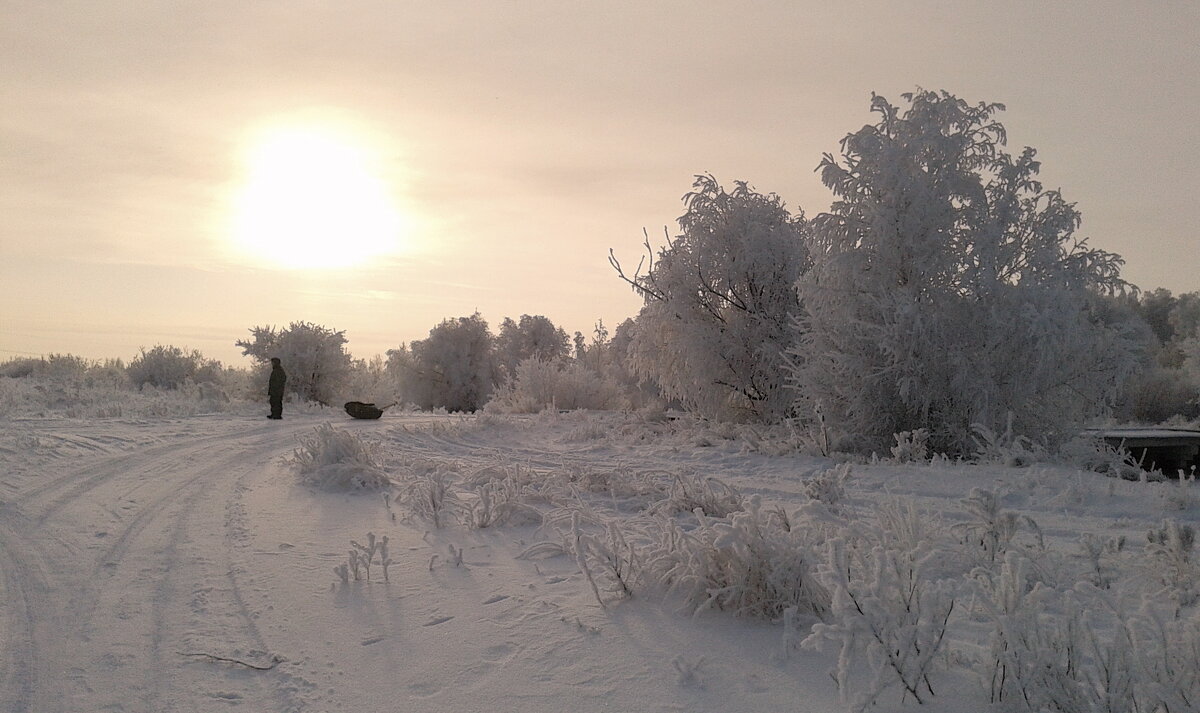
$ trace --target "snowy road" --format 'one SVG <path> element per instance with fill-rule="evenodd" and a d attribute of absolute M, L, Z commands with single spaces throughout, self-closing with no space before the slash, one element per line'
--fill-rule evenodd
<path fill-rule="evenodd" d="M 182 658 L 209 638 L 219 637 L 217 656 L 240 650 L 248 663 L 267 663 L 269 646 L 244 600 L 243 562 L 238 559 L 247 537 L 241 500 L 250 482 L 292 445 L 294 431 L 311 428 L 310 423 L 222 423 L 199 435 L 185 431 L 154 433 L 152 446 L 108 433 L 64 432 L 62 423 L 32 430 L 40 471 L 4 482 L 16 492 L 5 497 L 0 514 L 0 561 L 5 608 L 3 709 L 14 711 L 119 710 L 202 710 L 211 699 L 243 701 L 263 711 L 292 709 L 294 685 L 282 671 L 253 674 Z"/>

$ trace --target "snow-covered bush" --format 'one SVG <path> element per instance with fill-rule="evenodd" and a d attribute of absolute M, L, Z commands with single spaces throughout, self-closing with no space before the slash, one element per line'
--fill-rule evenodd
<path fill-rule="evenodd" d="M 982 424 L 972 424 L 972 439 L 976 447 L 975 455 L 978 461 L 986 463 L 998 463 L 1008 467 L 1026 467 L 1045 459 L 1045 450 L 1023 435 L 1015 434 L 1012 428 L 1013 417 L 1011 412 L 1007 419 L 1005 431 L 998 434 Z"/>
<path fill-rule="evenodd" d="M 699 512 L 708 517 L 723 518 L 744 508 L 744 498 L 736 488 L 717 478 L 695 474 L 675 474 L 672 478 L 666 497 L 651 506 L 650 512 L 669 514 L 684 512 Z"/>
<path fill-rule="evenodd" d="M 427 461 L 420 461 L 409 464 L 401 498 L 405 505 L 417 516 L 431 521 L 435 528 L 441 527 L 447 516 L 452 516 L 459 509 L 461 502 L 457 490 L 453 487 L 457 476 L 456 470 L 444 464 Z"/>
<path fill-rule="evenodd" d="M 798 306 L 793 283 L 809 264 L 803 215 L 792 216 L 776 194 L 759 194 L 742 181 L 727 193 L 712 176 L 700 175 L 684 199 L 686 212 L 678 221 L 682 232 L 654 255 L 648 237 L 645 244 L 650 260 L 643 275 L 640 268 L 630 277 L 614 256 L 609 256 L 614 269 L 646 300 L 628 349 L 628 365 L 633 372 L 658 384 L 666 397 L 709 417 L 778 421 L 787 414 L 790 398 L 783 387 L 782 352 L 790 345 L 789 320 Z"/>
<path fill-rule="evenodd" d="M 138 356 L 131 361 L 126 369 L 132 385 L 139 388 L 149 386 L 161 389 L 176 389 L 188 382 L 198 383 L 221 384 L 222 368 L 219 362 L 207 359 L 197 350 L 186 350 L 173 346 L 156 345 L 148 351 L 142 348 Z"/>
<path fill-rule="evenodd" d="M 893 457 L 898 463 L 921 462 L 929 461 L 929 456 L 927 444 L 929 436 L 928 429 L 920 428 L 913 431 L 905 431 L 893 435 L 897 444 L 890 449 Z"/>
<path fill-rule="evenodd" d="M 843 139 L 841 160 L 827 155 L 820 166 L 823 181 L 837 196 L 831 210 L 810 220 L 814 265 L 798 279 L 800 310 L 792 371 L 799 415 L 818 407 L 845 447 L 884 453 L 893 434 L 926 427 L 932 451 L 958 457 L 972 452 L 972 426 L 976 423 L 999 433 L 1012 412 L 1014 431 L 1054 442 L 1073 434 L 1079 424 L 1104 412 L 1138 362 L 1139 342 L 1125 326 L 1104 323 L 1095 294 L 1122 289 L 1119 256 L 1088 247 L 1075 233 L 1081 218 L 1074 206 L 1036 180 L 1039 165 L 1031 148 L 1014 157 L 1003 151 L 1005 129 L 993 116 L 1004 107 L 998 104 L 971 105 L 947 93 L 920 91 L 905 95 L 906 109 L 874 95 L 871 108 L 880 119 Z"/>
<path fill-rule="evenodd" d="M 929 516 L 912 508 L 892 507 L 879 508 L 875 522 L 860 522 L 828 540 L 817 580 L 831 594 L 828 614 L 800 644 L 807 648 L 821 648 L 831 642 L 839 648 L 838 663 L 832 674 L 851 709 L 859 712 L 873 706 L 885 691 L 896 685 L 920 704 L 934 694 L 931 677 L 941 660 L 952 613 L 955 607 L 954 591 L 949 580 L 935 579 L 930 571 L 938 566 L 939 551 L 937 534 L 930 529 Z"/>
<path fill-rule="evenodd" d="M 1085 434 L 1070 440 L 1060 446 L 1057 455 L 1058 459 L 1067 464 L 1088 471 L 1092 471 L 1127 480 L 1140 480 L 1145 474 L 1131 454 L 1127 450 L 1110 445 L 1101 438 Z"/>
<path fill-rule="evenodd" d="M 540 513 L 525 502 L 528 494 L 516 478 L 509 477 L 484 482 L 466 491 L 467 497 L 458 497 L 458 503 L 461 520 L 470 529 L 482 529 L 507 524 L 516 524 L 538 522 L 542 519 Z"/>
<path fill-rule="evenodd" d="M 594 595 L 601 606 L 606 606 L 605 594 L 622 598 L 631 597 L 640 568 L 637 548 L 630 545 L 617 522 L 607 522 L 603 535 L 584 533 L 578 511 L 572 513 L 570 547 L 578 565 L 588 581 Z"/>
<path fill-rule="evenodd" d="M 846 499 L 846 493 L 845 484 L 850 476 L 852 467 L 848 462 L 822 470 L 804 481 L 803 486 L 804 493 L 811 499 L 822 503 L 833 512 L 838 512 Z"/>
<path fill-rule="evenodd" d="M 763 507 L 758 495 L 746 499 L 746 509 L 732 513 L 727 518 L 710 518 L 697 509 L 695 527 L 683 527 L 674 519 L 658 518 L 642 557 L 647 581 L 679 594 L 694 611 L 716 608 L 740 615 L 776 620 L 789 611 L 808 618 L 823 616 L 830 604 L 828 592 L 816 579 L 820 558 L 814 547 L 815 528 L 795 527 L 781 510 Z"/>
<path fill-rule="evenodd" d="M 345 351 L 346 340 L 344 332 L 305 322 L 292 322 L 287 328 L 277 329 L 272 326 L 251 328 L 251 340 L 237 340 L 236 345 L 242 348 L 244 354 L 253 358 L 263 372 L 260 381 L 265 396 L 267 380 L 266 371 L 270 369 L 270 359 L 277 356 L 288 376 L 286 390 L 302 399 L 329 405 L 335 402 L 340 388 L 351 371 L 351 358 Z"/>
<path fill-rule="evenodd" d="M 992 702 L 1004 706 L 1003 710 L 1082 712 L 1150 711 L 1164 713 L 1193 710 L 1200 701 L 1200 629 L 1194 620 L 1165 621 L 1148 601 L 1135 612 L 1125 612 L 1102 592 L 1081 587 L 1063 592 L 1029 583 L 1026 571 L 1029 559 L 1010 554 L 997 577 L 982 579 L 983 595 L 977 599 L 993 626 L 987 676 Z"/>
<path fill-rule="evenodd" d="M 535 413 L 547 408 L 571 410 L 579 409 L 596 410 L 622 410 L 629 404 L 621 385 L 601 375 L 577 361 L 559 360 L 549 361 L 533 358 L 520 362 L 509 381 L 499 388 L 487 405 L 489 411 L 504 413 Z"/>
<path fill-rule="evenodd" d="M 312 435 L 299 437 L 300 445 L 294 450 L 289 462 L 298 468 L 304 482 L 325 489 L 333 490 L 356 488 L 378 489 L 391 486 L 391 481 L 378 464 L 377 448 L 365 442 L 352 432 L 335 428 L 326 423 L 316 427 Z"/>
<path fill-rule="evenodd" d="M 1020 532 L 1026 531 L 1035 539 L 1031 546 L 1040 549 L 1044 548 L 1042 533 L 1036 522 L 1030 517 L 1001 507 L 1000 498 L 996 493 L 980 488 L 973 488 L 966 499 L 961 501 L 967 511 L 969 519 L 957 523 L 952 527 L 959 535 L 968 552 L 984 566 L 990 566 L 1004 558 L 1004 554 L 1015 544 L 1015 539 Z"/>
<path fill-rule="evenodd" d="M 1200 565 L 1193 558 L 1195 548 L 1196 532 L 1194 526 L 1181 524 L 1173 519 L 1167 519 L 1158 527 L 1147 532 L 1147 551 L 1151 558 L 1153 572 L 1163 587 L 1166 595 L 1180 607 L 1190 606 L 1200 598 Z"/>

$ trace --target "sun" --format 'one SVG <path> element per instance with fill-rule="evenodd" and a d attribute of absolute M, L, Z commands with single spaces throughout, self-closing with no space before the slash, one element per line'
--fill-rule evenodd
<path fill-rule="evenodd" d="M 370 150 L 367 138 L 332 124 L 305 123 L 269 127 L 255 134 L 244 154 L 244 176 L 234 195 L 230 236 L 236 250 L 249 259 L 281 268 L 312 269 L 351 267 L 400 250 L 406 225 L 392 195 L 394 188 L 384 177 L 377 151 Z"/>

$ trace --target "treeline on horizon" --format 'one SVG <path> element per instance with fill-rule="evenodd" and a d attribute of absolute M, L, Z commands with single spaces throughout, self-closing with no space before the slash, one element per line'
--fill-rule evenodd
<path fill-rule="evenodd" d="M 591 338 L 569 334 L 542 315 L 505 318 L 495 333 L 479 314 L 443 320 L 426 337 L 369 360 L 353 360 L 345 351 L 345 332 L 299 320 L 284 328 L 258 326 L 236 344 L 259 365 L 251 370 L 229 369 L 193 350 L 158 345 L 129 361 L 95 364 L 69 357 L 12 360 L 0 366 L 0 376 L 19 377 L 65 370 L 123 372 L 129 387 L 167 389 L 198 382 L 230 386 L 256 398 L 262 370 L 272 356 L 282 358 L 294 398 L 328 404 L 344 399 L 406 404 L 425 409 L 531 412 L 546 408 L 622 409 L 675 406 L 709 419 L 792 424 L 822 450 L 883 451 L 904 439 L 926 442 L 932 452 L 963 456 L 977 446 L 980 433 L 1014 433 L 1050 446 L 1100 418 L 1152 423 L 1200 418 L 1200 292 L 1140 291 L 1120 277 L 1121 257 L 1092 247 L 1077 234 L 1081 213 L 1058 192 L 1043 188 L 1033 148 L 1009 155 L 998 103 L 969 104 L 948 93 L 917 90 L 899 107 L 876 95 L 870 104 L 877 121 L 844 137 L 840 156 L 824 155 L 817 170 L 834 197 L 830 210 L 810 218 L 740 180 L 728 191 L 710 175 L 697 175 L 679 222 L 680 232 L 656 250 L 646 238 L 642 260 L 632 274 L 610 253 L 615 273 L 644 299 L 640 313 L 611 332 L 600 322 Z"/>

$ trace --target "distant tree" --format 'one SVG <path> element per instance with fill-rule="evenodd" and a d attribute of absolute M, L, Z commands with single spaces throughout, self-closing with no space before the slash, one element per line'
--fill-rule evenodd
<path fill-rule="evenodd" d="M 572 337 L 573 353 L 575 359 L 582 361 L 587 351 L 586 339 L 581 331 L 576 331 Z"/>
<path fill-rule="evenodd" d="M 1056 191 L 1042 189 L 1033 148 L 1013 157 L 1001 150 L 1007 135 L 995 116 L 1000 104 L 971 105 L 945 92 L 921 91 L 903 96 L 909 105 L 902 109 L 875 95 L 871 107 L 880 119 L 843 139 L 841 160 L 827 154 L 818 169 L 836 198 L 830 211 L 812 219 L 814 267 L 798 280 L 802 309 L 793 375 L 801 412 L 820 412 L 823 422 L 861 450 L 887 452 L 895 432 L 929 429 L 931 449 L 952 454 L 971 453 L 973 424 L 1002 432 L 1011 413 L 1016 432 L 1047 439 L 1069 435 L 1075 425 L 1104 412 L 1137 362 L 1137 340 L 1126 330 L 1103 323 L 1095 296 L 1123 289 L 1119 256 L 1089 247 L 1075 235 L 1081 214 Z"/>
<path fill-rule="evenodd" d="M 552 361 L 569 355 L 569 338 L 564 330 L 555 326 L 551 320 L 544 316 L 521 315 L 518 322 L 506 317 L 502 322 L 499 333 L 495 340 L 495 349 L 497 358 L 506 376 L 514 374 L 517 366 L 521 361 L 532 358 L 547 361 Z"/>
<path fill-rule="evenodd" d="M 1172 328 L 1174 338 L 1181 341 L 1200 337 L 1200 292 L 1192 292 L 1179 295 L 1168 317 L 1169 322 Z"/>
<path fill-rule="evenodd" d="M 222 376 L 222 368 L 219 362 L 207 359 L 197 350 L 186 350 L 173 346 L 156 345 L 148 351 L 142 347 L 138 356 L 133 359 L 126 368 L 130 382 L 136 387 L 150 386 L 162 389 L 176 389 L 186 383 L 220 383 Z"/>
<path fill-rule="evenodd" d="M 266 368 L 272 357 L 279 357 L 288 376 L 287 389 L 301 398 L 329 405 L 351 372 L 352 361 L 345 349 L 346 339 L 343 332 L 306 322 L 292 322 L 286 329 L 277 329 L 272 326 L 252 327 L 250 340 L 237 340 L 236 345 L 242 348 L 244 355 L 252 357 L 261 368 Z"/>
<path fill-rule="evenodd" d="M 711 175 L 699 175 L 684 200 L 686 211 L 678 220 L 681 232 L 655 254 L 647 237 L 645 245 L 650 261 L 629 276 L 610 251 L 610 261 L 616 272 L 645 300 L 627 354 L 627 365 L 633 372 L 658 384 L 664 395 L 703 415 L 720 418 L 777 421 L 785 416 L 791 400 L 784 388 L 783 353 L 791 341 L 789 323 L 798 306 L 794 283 L 811 263 L 805 241 L 806 224 L 802 213 L 792 216 L 778 195 L 757 193 L 746 182 L 735 182 L 732 192 L 726 192 Z"/>
<path fill-rule="evenodd" d="M 1175 329 L 1171 319 L 1171 314 L 1178 301 L 1172 294 L 1170 290 L 1163 288 L 1157 288 L 1153 290 L 1141 293 L 1138 303 L 1138 312 L 1151 328 L 1161 344 L 1168 344 L 1174 339 Z"/>
<path fill-rule="evenodd" d="M 410 347 L 389 351 L 389 369 L 402 374 L 403 392 L 418 406 L 425 409 L 444 408 L 449 411 L 472 412 L 482 407 L 489 399 L 500 375 L 495 353 L 494 340 L 486 322 L 478 312 L 471 316 L 445 320 L 431 330 L 427 339 L 412 342 Z"/>

